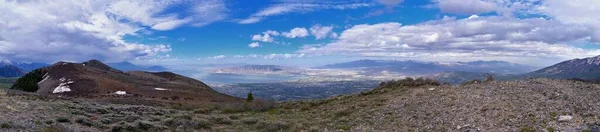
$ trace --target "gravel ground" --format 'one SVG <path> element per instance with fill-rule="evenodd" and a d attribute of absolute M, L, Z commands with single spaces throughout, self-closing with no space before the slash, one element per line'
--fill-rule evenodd
<path fill-rule="evenodd" d="M 6 92 L 0 91 L 0 131 L 163 131 L 525 131 L 541 131 L 545 132 L 558 131 L 598 131 L 600 124 L 600 85 L 568 80 L 531 79 L 507 82 L 497 81 L 457 86 L 448 85 L 387 88 L 377 88 L 371 92 L 336 97 L 325 100 L 286 102 L 280 103 L 277 107 L 263 111 L 237 111 L 225 108 L 202 108 L 185 110 L 154 106 L 131 105 L 106 103 L 82 99 L 65 98 Z"/>
<path fill-rule="evenodd" d="M 372 121 L 378 124 L 376 128 L 385 129 L 394 128 L 393 130 L 411 131 L 415 130 L 432 131 L 455 131 L 459 130 L 492 131 L 525 131 L 529 130 L 540 131 L 578 131 L 597 130 L 600 123 L 600 85 L 565 80 L 532 79 L 509 82 L 493 82 L 460 86 L 423 87 L 409 90 L 399 93 L 397 97 L 390 99 L 380 112 L 373 113 L 374 117 L 381 117 Z M 557 121 L 561 117 L 572 117 L 572 120 Z"/>

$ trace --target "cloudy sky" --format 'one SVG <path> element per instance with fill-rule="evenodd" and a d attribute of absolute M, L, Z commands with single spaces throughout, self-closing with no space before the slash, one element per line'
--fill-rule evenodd
<path fill-rule="evenodd" d="M 95 59 L 111 62 L 130 61 L 139 63 L 164 65 L 230 63 L 254 63 L 308 66 L 361 59 L 380 59 L 444 61 L 499 60 L 532 65 L 546 65 L 569 59 L 596 56 L 600 54 L 600 19 L 597 15 L 600 10 L 600 1 L 596 0 L 351 0 L 347 1 L 335 0 L 145 0 L 0 0 L 0 60 L 32 62 L 79 61 Z"/>

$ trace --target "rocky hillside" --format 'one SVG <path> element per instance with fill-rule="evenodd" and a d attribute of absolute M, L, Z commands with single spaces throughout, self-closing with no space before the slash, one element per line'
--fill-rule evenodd
<path fill-rule="evenodd" d="M 600 55 L 595 57 L 586 58 L 580 59 L 575 59 L 562 62 L 530 73 L 523 75 L 526 77 L 535 77 L 558 78 L 576 78 L 593 81 L 600 80 Z"/>
<path fill-rule="evenodd" d="M 138 71 L 124 72 L 113 68 L 97 60 L 92 60 L 82 63 L 77 63 L 59 62 L 45 68 L 34 70 L 18 80 L 11 89 L 21 89 L 28 91 L 35 92 L 42 95 L 58 95 L 70 97 L 80 97 L 116 101 L 114 102 L 141 104 L 145 103 L 152 104 L 168 103 L 173 104 L 186 104 L 193 105 L 212 104 L 222 102 L 234 102 L 238 100 L 237 98 L 216 92 L 204 83 L 187 77 L 168 72 L 150 72 Z"/>
<path fill-rule="evenodd" d="M 408 79 L 383 83 L 373 90 L 353 95 L 340 96 L 322 100 L 287 102 L 280 103 L 274 107 L 265 102 L 257 101 L 249 103 L 216 107 L 199 107 L 188 109 L 174 109 L 166 107 L 114 104 L 82 98 L 58 98 L 54 96 L 47 96 L 0 92 L 0 131 L 46 131 L 50 130 L 75 131 L 521 131 L 525 132 L 536 131 L 597 131 L 600 127 L 600 103 L 600 85 L 568 80 L 534 79 L 504 82 L 489 82 L 457 86 L 443 85 L 430 80 L 420 79 Z"/>

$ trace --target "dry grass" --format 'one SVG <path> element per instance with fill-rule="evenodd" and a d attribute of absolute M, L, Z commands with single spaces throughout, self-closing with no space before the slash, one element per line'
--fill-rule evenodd
<path fill-rule="evenodd" d="M 199 107 L 187 110 L 156 106 L 145 106 L 101 103 L 88 100 L 47 98 L 28 95 L 6 95 L 11 98 L 0 97 L 0 103 L 21 110 L 10 114 L 1 114 L 0 122 L 15 121 L 8 130 L 25 131 L 54 130 L 58 127 L 62 130 L 87 131 L 462 131 L 471 130 L 526 131 L 530 130 L 541 131 L 588 130 L 594 128 L 594 124 L 600 123 L 600 116 L 594 111 L 600 111 L 600 106 L 592 105 L 600 101 L 597 97 L 600 92 L 600 85 L 576 81 L 537 79 L 512 82 L 504 82 L 492 81 L 482 84 L 458 86 L 443 85 L 427 79 L 409 79 L 386 82 L 372 92 L 334 97 L 323 100 L 314 100 L 278 103 L 255 101 L 251 103 L 240 103 L 217 106 Z M 557 122 L 556 118 L 563 115 L 571 115 L 576 119 L 568 122 Z M 55 121 L 61 117 L 73 123 Z M 4 107 L 0 107 L 0 112 L 9 113 Z M 27 122 L 36 120 L 41 123 Z M 47 115 L 43 117 L 34 115 Z"/>

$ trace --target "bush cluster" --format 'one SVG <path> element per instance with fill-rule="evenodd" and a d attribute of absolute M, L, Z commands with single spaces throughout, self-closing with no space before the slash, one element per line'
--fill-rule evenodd
<path fill-rule="evenodd" d="M 233 103 L 227 104 L 220 106 L 222 113 L 236 113 L 248 111 L 266 111 L 272 109 L 276 107 L 276 102 L 271 101 L 259 100 L 255 100 L 251 102 L 245 102 Z"/>
<path fill-rule="evenodd" d="M 22 77 L 17 80 L 14 85 L 12 85 L 10 89 L 23 90 L 21 91 L 32 92 L 36 92 L 39 88 L 37 84 L 41 81 L 43 80 L 43 76 L 48 72 L 43 68 L 41 68 L 32 71 L 26 74 Z"/>
<path fill-rule="evenodd" d="M 436 86 L 438 86 L 442 84 L 440 83 L 435 80 L 428 78 L 423 78 L 421 77 L 416 79 L 409 77 L 407 77 L 407 78 L 399 80 L 394 80 L 383 82 L 380 84 L 378 88 L 391 88 L 410 87 L 416 87 L 429 85 Z"/>

